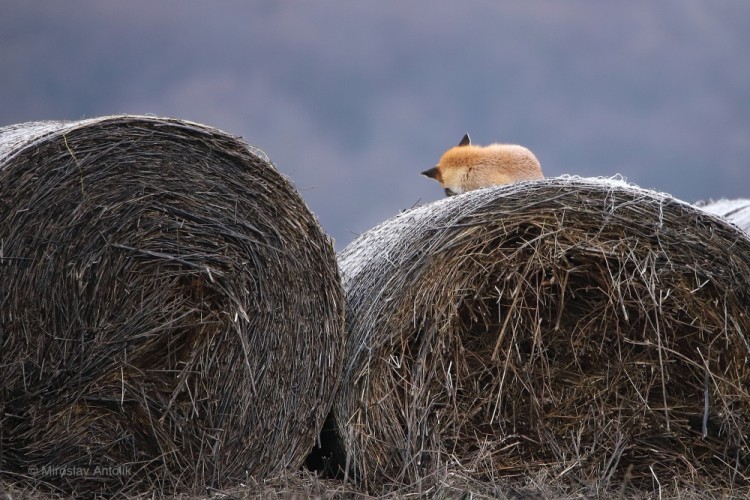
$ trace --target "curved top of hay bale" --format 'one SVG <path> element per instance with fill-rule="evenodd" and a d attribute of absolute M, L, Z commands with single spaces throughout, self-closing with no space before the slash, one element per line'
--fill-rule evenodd
<path fill-rule="evenodd" d="M 619 180 L 567 178 L 547 179 L 475 191 L 410 210 L 361 235 L 338 256 L 347 300 L 347 362 L 341 389 L 333 408 L 349 460 L 370 485 L 416 480 L 444 466 L 456 467 L 482 478 L 526 475 L 535 469 L 550 468 L 555 476 L 604 484 L 629 474 L 632 485 L 652 482 L 654 475 L 720 482 L 740 481 L 746 472 L 750 423 L 749 367 L 750 240 L 727 222 L 667 195 L 638 188 Z"/>
<path fill-rule="evenodd" d="M 720 216 L 728 220 L 750 235 L 750 199 L 722 199 L 720 200 L 695 204 L 700 208 L 706 211 Z"/>
<path fill-rule="evenodd" d="M 0 129 L 0 377 L 0 468 L 8 479 L 28 478 L 29 466 L 41 472 L 29 481 L 42 481 L 67 493 L 126 492 L 147 488 L 165 493 L 210 484 L 218 487 L 300 466 L 316 438 L 339 378 L 343 338 L 343 299 L 332 244 L 293 187 L 261 153 L 238 139 L 213 128 L 180 120 L 138 116 L 117 116 L 70 122 L 27 123 Z M 81 474 L 61 474 L 59 467 L 80 468 Z"/>

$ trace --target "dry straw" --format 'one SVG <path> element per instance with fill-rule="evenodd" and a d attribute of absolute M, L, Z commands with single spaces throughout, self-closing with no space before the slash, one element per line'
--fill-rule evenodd
<path fill-rule="evenodd" d="M 0 478 L 27 488 L 43 487 L 66 494 L 125 493 L 146 490 L 159 493 L 236 485 L 252 476 L 259 478 L 301 465 L 323 422 L 340 375 L 343 340 L 343 298 L 332 244 L 295 190 L 259 152 L 221 131 L 189 122 L 148 117 L 120 116 L 72 122 L 30 123 L 0 128 Z"/>
<path fill-rule="evenodd" d="M 697 204 L 702 209 L 711 213 L 724 217 L 750 235 L 750 199 L 722 199 L 717 201 L 705 202 Z"/>
<path fill-rule="evenodd" d="M 394 484 L 414 484 L 435 471 L 455 470 L 481 480 L 523 480 L 541 473 L 577 489 L 586 483 L 598 491 L 619 488 L 655 491 L 687 484 L 707 489 L 736 487 L 749 481 L 750 424 L 750 241 L 733 226 L 704 211 L 660 193 L 639 189 L 620 180 L 556 178 L 471 192 L 407 211 L 360 236 L 338 256 L 347 300 L 347 357 L 342 388 L 333 409 L 347 461 L 341 466 L 367 483 L 369 491 L 385 491 Z"/>

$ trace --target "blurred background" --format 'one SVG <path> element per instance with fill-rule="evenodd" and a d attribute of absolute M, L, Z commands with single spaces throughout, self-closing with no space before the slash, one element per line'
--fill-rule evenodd
<path fill-rule="evenodd" d="M 333 0 L 306 2 L 280 0 L 130 0 L 123 2 L 96 0 L 3 0 L 0 12 L 0 126 L 34 120 L 69 120 L 123 113 L 178 117 L 217 127 L 262 149 L 300 191 L 340 250 L 357 235 L 402 210 L 443 197 L 440 185 L 419 175 L 469 131 L 474 143 L 506 142 L 524 144 L 536 153 L 547 176 L 570 174 L 589 176 L 621 174 L 635 184 L 667 192 L 686 201 L 750 196 L 750 4 L 745 0 L 680 0 L 609 2 L 590 0 L 556 0 L 480 1 L 416 0 L 396 2 Z"/>

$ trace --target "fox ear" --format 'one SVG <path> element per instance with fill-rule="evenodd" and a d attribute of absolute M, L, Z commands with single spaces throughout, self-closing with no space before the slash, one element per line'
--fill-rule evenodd
<path fill-rule="evenodd" d="M 434 167 L 430 169 L 420 173 L 423 175 L 429 178 L 433 179 L 437 179 L 439 172 L 437 168 L 438 167 Z"/>
<path fill-rule="evenodd" d="M 458 146 L 463 146 L 470 145 L 471 143 L 470 137 L 468 133 L 466 133 L 460 142 Z"/>

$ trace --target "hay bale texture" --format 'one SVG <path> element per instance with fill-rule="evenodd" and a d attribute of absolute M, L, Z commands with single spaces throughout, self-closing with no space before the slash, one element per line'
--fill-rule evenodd
<path fill-rule="evenodd" d="M 262 153 L 217 129 L 179 120 L 132 116 L 116 116 L 72 122 L 25 123 L 0 129 L 0 474 L 5 481 L 44 485 L 66 494 L 123 493 L 147 490 L 164 493 L 210 486 L 223 487 L 300 466 L 316 438 L 338 384 L 343 343 L 343 297 L 332 244 L 295 190 Z"/>
<path fill-rule="evenodd" d="M 727 219 L 750 235 L 750 199 L 723 199 L 715 201 L 697 203 L 697 206 L 708 212 L 715 214 Z"/>
<path fill-rule="evenodd" d="M 649 489 L 683 480 L 707 487 L 733 487 L 748 480 L 750 425 L 750 315 L 750 242 L 741 232 L 721 219 L 664 194 L 639 189 L 620 180 L 557 178 L 474 191 L 409 210 L 361 235 L 338 256 L 346 296 L 347 356 L 342 387 L 333 408 L 349 472 L 358 475 L 372 491 L 393 483 L 413 483 L 438 470 L 457 470 L 483 480 L 533 477 L 540 471 L 568 484 L 618 485 Z"/>

